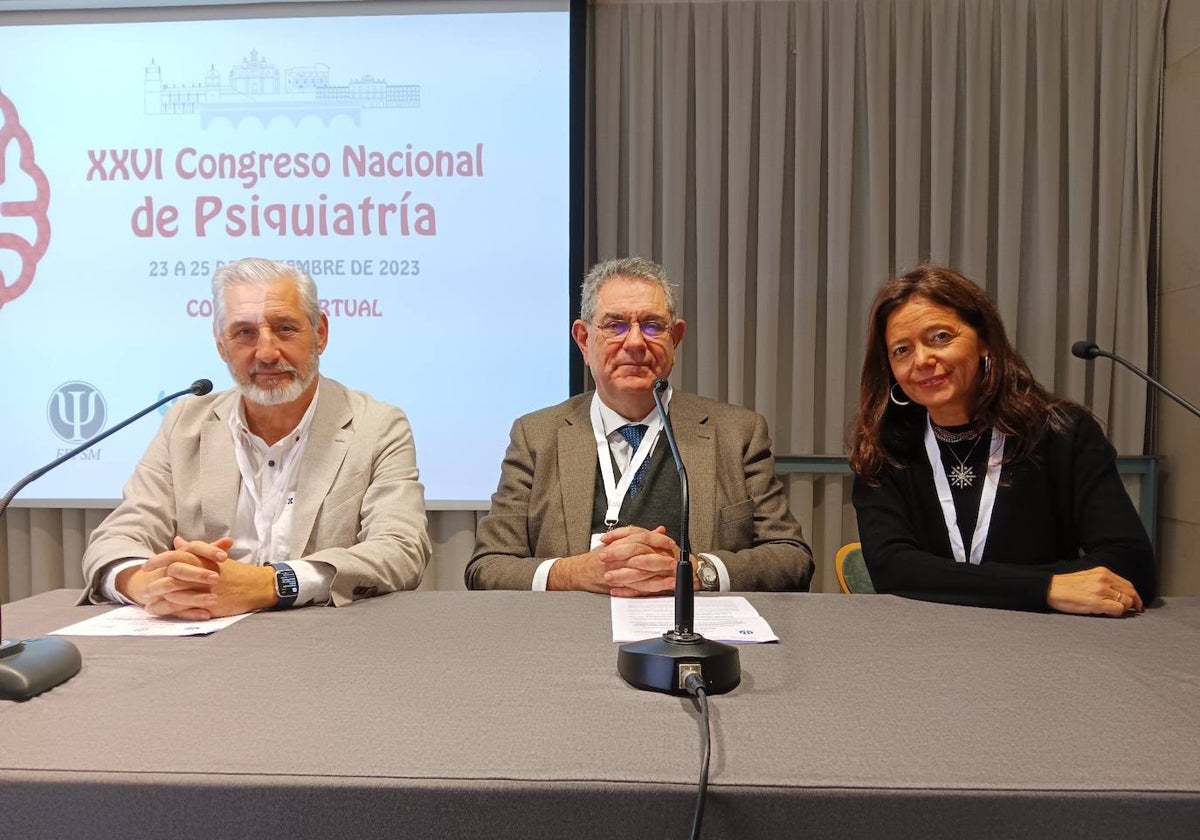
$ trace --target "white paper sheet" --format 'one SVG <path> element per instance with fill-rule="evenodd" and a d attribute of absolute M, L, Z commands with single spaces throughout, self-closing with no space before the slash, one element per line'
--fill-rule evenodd
<path fill-rule="evenodd" d="M 194 636 L 211 634 L 247 617 L 251 613 L 202 621 L 191 621 L 157 617 L 136 606 L 124 606 L 79 622 L 53 632 L 52 635 L 76 636 Z"/>
<path fill-rule="evenodd" d="M 694 630 L 712 640 L 741 644 L 776 642 L 778 638 L 767 623 L 745 597 L 740 596 L 696 597 L 694 609 Z M 622 643 L 658 636 L 675 626 L 673 597 L 655 598 L 610 598 L 613 642 Z"/>

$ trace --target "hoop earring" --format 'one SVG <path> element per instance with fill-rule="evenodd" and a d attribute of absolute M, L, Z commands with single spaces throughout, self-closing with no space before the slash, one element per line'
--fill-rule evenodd
<path fill-rule="evenodd" d="M 894 404 L 901 407 L 910 405 L 912 400 L 901 400 L 896 397 L 895 390 L 899 383 L 898 382 L 893 384 L 889 390 L 889 400 Z"/>

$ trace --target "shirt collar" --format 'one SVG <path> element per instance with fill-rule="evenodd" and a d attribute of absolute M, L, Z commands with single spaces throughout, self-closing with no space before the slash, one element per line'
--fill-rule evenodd
<path fill-rule="evenodd" d="M 597 393 L 597 398 L 604 435 L 609 437 L 625 426 L 633 424 L 647 424 L 657 415 L 657 407 L 653 408 L 645 417 L 638 421 L 630 421 L 608 406 Z M 663 397 L 664 406 L 669 406 L 670 400 L 673 393 L 673 386 L 668 385 Z"/>
<path fill-rule="evenodd" d="M 244 403 L 240 396 L 235 402 L 235 408 L 230 416 L 229 425 L 234 434 L 235 441 L 246 441 L 264 449 L 279 447 L 287 450 L 300 439 L 307 435 L 312 423 L 319 397 L 319 382 L 317 388 L 314 392 L 312 401 L 296 427 L 272 447 L 268 447 L 266 443 L 249 429 L 245 422 Z"/>

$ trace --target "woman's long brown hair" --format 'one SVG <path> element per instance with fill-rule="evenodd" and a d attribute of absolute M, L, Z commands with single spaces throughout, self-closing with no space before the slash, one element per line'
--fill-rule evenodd
<path fill-rule="evenodd" d="M 895 383 L 886 346 L 886 325 L 891 314 L 914 297 L 953 309 L 963 321 L 977 332 L 980 342 L 989 349 L 990 365 L 981 365 L 982 376 L 970 413 L 972 427 L 981 432 L 995 426 L 1013 442 L 1005 447 L 1005 463 L 1027 456 L 1048 429 L 1061 429 L 1067 421 L 1062 409 L 1068 403 L 1053 396 L 1036 382 L 1026 363 L 1011 345 L 995 305 L 979 286 L 951 268 L 932 264 L 922 264 L 902 276 L 890 278 L 878 291 L 870 315 L 866 353 L 861 374 L 860 397 L 851 442 L 849 462 L 854 472 L 874 484 L 877 475 L 888 466 L 900 466 L 895 451 L 897 441 L 918 439 L 927 412 L 915 403 L 901 407 L 889 401 L 889 391 Z"/>

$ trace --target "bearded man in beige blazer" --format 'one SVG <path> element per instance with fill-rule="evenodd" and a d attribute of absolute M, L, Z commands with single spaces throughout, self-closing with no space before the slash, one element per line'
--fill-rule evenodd
<path fill-rule="evenodd" d="M 469 589 L 580 590 L 617 596 L 657 595 L 673 591 L 679 551 L 679 481 L 657 415 L 652 392 L 655 379 L 668 377 L 685 331 L 685 321 L 676 317 L 674 289 L 662 267 L 646 259 L 628 258 L 599 263 L 583 281 L 581 314 L 571 331 L 596 384 L 596 390 L 516 420 L 489 513 L 479 525 L 474 553 L 464 575 Z M 788 508 L 781 483 L 776 476 L 765 419 L 749 410 L 669 389 L 665 396 L 690 487 L 691 564 L 696 591 L 765 590 L 808 590 L 813 570 L 812 553 Z"/>
<path fill-rule="evenodd" d="M 288 264 L 247 258 L 219 268 L 213 278 L 214 340 L 238 387 L 218 394 L 181 400 L 170 411 L 125 488 L 121 505 L 94 531 L 82 562 L 86 587 L 82 601 L 137 603 L 153 614 L 199 620 L 265 609 L 320 604 L 340 605 L 373 595 L 417 587 L 431 552 L 411 430 L 404 412 L 319 375 L 319 358 L 328 343 L 329 326 L 311 277 Z"/>

